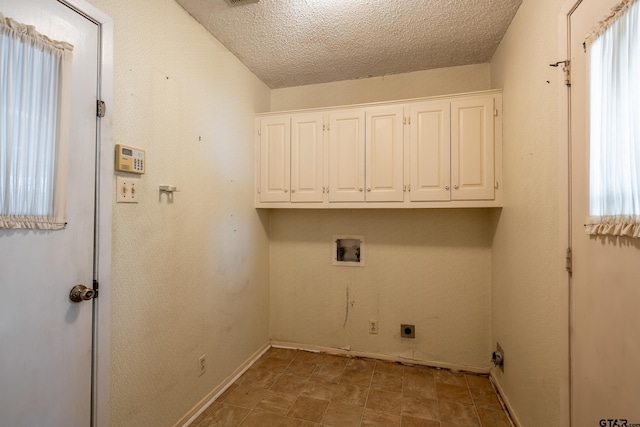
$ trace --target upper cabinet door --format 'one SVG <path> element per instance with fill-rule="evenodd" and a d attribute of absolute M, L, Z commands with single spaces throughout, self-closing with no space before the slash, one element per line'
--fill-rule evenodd
<path fill-rule="evenodd" d="M 350 110 L 343 110 L 330 113 L 329 124 L 329 202 L 360 202 L 365 200 L 364 191 L 365 171 L 364 167 L 365 157 L 365 114 L 364 109 L 354 109 Z"/>
<path fill-rule="evenodd" d="M 492 96 L 479 96 L 452 101 L 451 106 L 451 177 L 452 185 L 451 200 L 494 200 L 494 100 Z"/>
<path fill-rule="evenodd" d="M 261 119 L 260 126 L 260 202 L 290 202 L 290 196 L 289 192 L 290 186 L 290 115 L 270 117 Z"/>
<path fill-rule="evenodd" d="M 449 101 L 432 101 L 409 105 L 410 153 L 410 201 L 448 201 L 450 197 L 450 131 L 451 121 Z"/>
<path fill-rule="evenodd" d="M 320 112 L 310 114 L 301 114 L 292 116 L 291 153 L 291 202 L 323 202 L 323 116 Z"/>
<path fill-rule="evenodd" d="M 386 106 L 382 107 L 367 108 L 366 115 L 366 201 L 371 202 L 403 201 L 403 171 L 404 155 L 403 106 Z"/>

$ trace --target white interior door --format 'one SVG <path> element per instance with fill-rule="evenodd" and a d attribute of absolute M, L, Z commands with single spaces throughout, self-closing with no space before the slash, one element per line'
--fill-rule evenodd
<path fill-rule="evenodd" d="M 583 225 L 589 213 L 588 198 L 588 171 L 589 147 L 587 127 L 588 120 L 587 57 L 582 44 L 585 36 L 597 22 L 603 19 L 618 0 L 584 0 L 570 16 L 571 80 L 571 201 L 571 244 L 573 252 L 573 270 L 570 292 L 571 307 L 572 405 L 572 426 L 619 426 L 640 423 L 640 365 L 637 358 L 640 353 L 640 317 L 637 312 L 640 301 L 640 243 L 632 239 L 592 238 L 585 234 Z M 627 419 L 615 423 L 608 420 Z"/>
<path fill-rule="evenodd" d="M 53 39 L 66 41 L 74 45 L 73 60 L 73 86 L 71 113 L 72 127 L 71 132 L 67 211 L 67 228 L 60 231 L 0 230 L 0 426 L 90 426 L 91 399 L 92 302 L 72 303 L 68 296 L 73 285 L 83 284 L 91 288 L 93 277 L 94 214 L 96 143 L 96 103 L 98 64 L 98 26 L 55 0 L 0 0 L 0 12 L 20 22 L 35 26 L 38 31 Z"/>

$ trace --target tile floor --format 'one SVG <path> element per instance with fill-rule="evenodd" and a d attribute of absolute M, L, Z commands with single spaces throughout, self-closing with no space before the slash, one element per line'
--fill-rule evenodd
<path fill-rule="evenodd" d="M 503 410 L 487 377 L 458 373 L 425 367 L 413 367 L 367 359 L 357 359 L 289 349 L 271 348 L 192 423 L 192 427 L 230 426 L 291 427 L 318 426 L 355 427 L 359 426 L 406 427 L 464 427 L 468 426 L 487 427 L 511 427 L 511 423 Z"/>

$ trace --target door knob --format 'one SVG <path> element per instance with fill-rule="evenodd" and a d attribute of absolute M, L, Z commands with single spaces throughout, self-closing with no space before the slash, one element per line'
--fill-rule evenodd
<path fill-rule="evenodd" d="M 95 291 L 92 289 L 80 284 L 73 287 L 70 292 L 69 297 L 71 301 L 76 303 L 93 299 L 95 295 Z"/>

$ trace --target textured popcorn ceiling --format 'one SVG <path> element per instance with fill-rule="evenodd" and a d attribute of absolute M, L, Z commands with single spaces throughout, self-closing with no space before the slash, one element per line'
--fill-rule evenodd
<path fill-rule="evenodd" d="M 265 83 L 271 88 L 279 88 L 402 73 L 414 71 L 489 62 L 522 0 L 262 0 L 258 3 L 232 7 L 224 0 L 176 0 Z"/>

